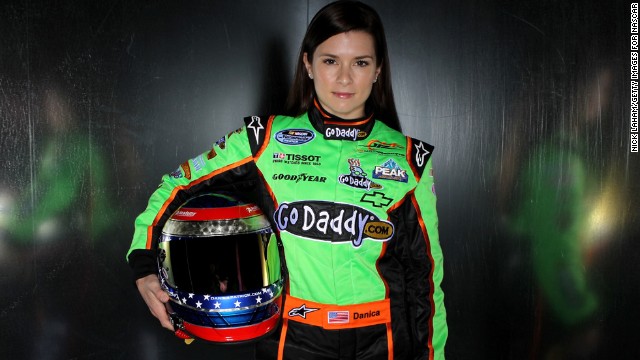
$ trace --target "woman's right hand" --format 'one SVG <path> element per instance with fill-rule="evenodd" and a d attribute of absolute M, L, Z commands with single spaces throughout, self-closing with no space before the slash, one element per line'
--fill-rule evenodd
<path fill-rule="evenodd" d="M 157 275 L 151 274 L 136 280 L 136 285 L 143 299 L 146 303 L 152 315 L 158 319 L 163 327 L 168 329 L 174 332 L 174 328 L 169 318 L 165 305 L 169 300 L 168 294 L 162 290 Z"/>

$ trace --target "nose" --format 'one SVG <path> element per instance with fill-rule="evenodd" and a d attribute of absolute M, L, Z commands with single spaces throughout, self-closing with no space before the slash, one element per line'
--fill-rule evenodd
<path fill-rule="evenodd" d="M 341 64 L 338 73 L 337 82 L 342 85 L 347 85 L 351 83 L 352 82 L 351 71 L 351 67 L 348 65 L 343 64 L 342 66 Z"/>

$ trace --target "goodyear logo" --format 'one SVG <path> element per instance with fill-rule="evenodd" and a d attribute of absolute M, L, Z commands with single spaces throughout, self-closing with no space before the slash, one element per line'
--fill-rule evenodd
<path fill-rule="evenodd" d="M 373 213 L 366 209 L 350 204 L 336 203 L 324 201 L 301 201 L 288 203 L 283 201 L 274 214 L 274 220 L 279 230 L 314 240 L 340 243 L 345 242 L 351 242 L 354 248 L 360 247 L 365 239 L 369 239 L 377 241 L 386 241 L 392 238 L 394 231 L 393 224 L 379 218 Z"/>

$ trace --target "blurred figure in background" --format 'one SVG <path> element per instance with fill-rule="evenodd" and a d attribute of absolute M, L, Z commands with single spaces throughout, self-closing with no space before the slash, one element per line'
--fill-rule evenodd
<path fill-rule="evenodd" d="M 25 187 L 15 202 L 16 210 L 13 214 L 13 220 L 9 222 L 9 232 L 14 241 L 26 243 L 31 241 L 43 245 L 81 235 L 84 240 L 96 238 L 109 224 L 110 206 L 108 196 L 104 190 L 108 172 L 105 163 L 104 155 L 88 133 L 81 129 L 71 107 L 71 100 L 54 86 L 44 92 L 44 108 L 45 128 L 42 135 L 45 139 L 42 148 L 35 148 L 34 171 L 30 185 Z"/>
<path fill-rule="evenodd" d="M 70 96 L 58 84 L 50 83 L 40 92 L 42 101 L 31 108 L 35 119 L 40 114 L 43 121 L 35 120 L 30 133 L 28 163 L 29 172 L 20 184 L 20 189 L 12 194 L 4 189 L 2 215 L 2 266 L 10 274 L 7 278 L 11 288 L 21 290 L 3 296 L 17 308 L 30 307 L 34 309 L 19 311 L 34 317 L 24 318 L 14 327 L 13 334 L 28 333 L 30 337 L 28 348 L 32 359 L 57 359 L 82 354 L 81 346 L 92 347 L 85 337 L 93 335 L 79 332 L 90 327 L 79 323 L 96 319 L 88 311 L 80 315 L 79 310 L 89 308 L 97 289 L 95 258 L 101 253 L 98 242 L 101 236 L 115 222 L 116 212 L 106 188 L 109 173 L 105 156 L 92 138 L 90 129 L 84 128 L 92 122 L 78 119 L 78 103 L 83 98 Z M 22 336 L 16 335 L 13 341 L 21 341 Z"/>
<path fill-rule="evenodd" d="M 612 239 L 622 223 L 620 203 L 623 186 L 612 181 L 623 178 L 615 171 L 617 162 L 608 155 L 610 151 L 603 144 L 603 130 L 610 118 L 607 111 L 612 100 L 612 71 L 605 67 L 599 71 L 587 73 L 581 80 L 572 79 L 566 87 L 553 89 L 538 99 L 539 94 L 530 95 L 515 107 L 515 112 L 522 111 L 523 120 L 528 115 L 537 122 L 515 121 L 510 132 L 513 137 L 503 165 L 505 169 L 500 180 L 501 207 L 506 220 L 505 225 L 513 239 L 522 239 L 529 244 L 528 256 L 536 286 L 535 315 L 530 355 L 532 359 L 590 359 L 598 353 L 603 334 L 599 321 L 602 300 L 600 296 L 597 265 L 598 254 Z M 533 113 L 528 113 L 535 104 L 539 104 Z"/>

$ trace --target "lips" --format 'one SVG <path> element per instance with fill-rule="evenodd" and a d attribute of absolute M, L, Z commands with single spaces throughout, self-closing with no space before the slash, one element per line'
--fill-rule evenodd
<path fill-rule="evenodd" d="M 340 92 L 333 92 L 333 95 L 338 98 L 341 99 L 349 99 L 353 97 L 354 95 L 354 93 Z"/>

